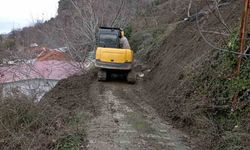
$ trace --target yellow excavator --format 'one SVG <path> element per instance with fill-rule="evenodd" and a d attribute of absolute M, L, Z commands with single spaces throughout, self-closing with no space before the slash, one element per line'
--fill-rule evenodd
<path fill-rule="evenodd" d="M 124 37 L 124 32 L 122 29 L 118 28 L 104 27 L 100 27 L 99 30 L 97 40 L 97 45 L 95 61 L 95 65 L 98 69 L 99 67 L 98 76 L 98 80 L 101 81 L 105 81 L 109 78 L 110 74 L 114 74 L 113 73 L 125 75 L 128 82 L 131 83 L 135 83 L 136 81 L 136 75 L 133 69 L 134 54 L 133 50 L 131 50 L 128 42 L 125 36 Z"/>

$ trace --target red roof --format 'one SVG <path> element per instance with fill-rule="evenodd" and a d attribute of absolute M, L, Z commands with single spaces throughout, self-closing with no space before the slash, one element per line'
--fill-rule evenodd
<path fill-rule="evenodd" d="M 39 49 L 34 50 L 37 51 L 42 51 L 33 61 L 33 63 L 22 64 L 18 64 L 13 66 L 7 67 L 0 67 L 0 83 L 16 82 L 17 81 L 35 79 L 39 78 L 56 80 L 60 80 L 68 77 L 75 74 L 79 73 L 84 69 L 86 64 L 72 61 L 68 54 L 55 50 L 45 48 L 41 48 Z"/>
<path fill-rule="evenodd" d="M 55 50 L 45 49 L 47 50 L 43 51 L 37 56 L 36 61 L 47 61 L 51 60 L 66 61 L 70 61 L 72 60 L 69 55 L 63 52 L 57 51 L 59 50 Z"/>
<path fill-rule="evenodd" d="M 83 63 L 72 62 L 68 61 L 69 62 L 63 61 L 57 61 L 53 60 L 51 61 L 37 61 L 32 64 L 25 64 L 17 65 L 9 67 L 0 67 L 0 83 L 6 83 L 19 81 L 23 80 L 38 79 L 42 78 L 43 79 L 60 80 L 81 72 L 84 67 Z"/>

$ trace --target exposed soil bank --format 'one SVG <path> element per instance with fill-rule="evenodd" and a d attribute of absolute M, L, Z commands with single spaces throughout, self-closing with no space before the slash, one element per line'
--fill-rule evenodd
<path fill-rule="evenodd" d="M 177 25 L 175 30 L 171 32 L 169 36 L 164 39 L 163 44 L 156 48 L 149 51 L 147 61 L 149 66 L 150 72 L 146 77 L 144 87 L 153 95 L 151 101 L 149 102 L 161 117 L 172 122 L 177 127 L 189 134 L 195 142 L 196 147 L 193 149 L 213 149 L 219 145 L 220 145 L 222 135 L 218 129 L 220 125 L 216 124 L 211 117 L 212 113 L 208 111 L 204 105 L 206 105 L 206 98 L 193 99 L 190 95 L 195 95 L 195 93 L 189 93 L 191 88 L 194 88 L 189 76 L 190 72 L 195 72 L 205 60 L 209 60 L 213 50 L 202 38 L 197 28 L 196 21 L 193 22 L 184 22 Z M 221 8 L 221 14 L 224 19 L 226 24 L 230 26 L 230 29 L 234 29 L 240 21 L 239 16 L 241 16 L 242 1 L 230 1 L 231 3 Z M 225 27 L 221 23 L 216 15 L 211 14 L 199 20 L 199 24 L 205 29 L 214 31 L 216 29 L 219 31 L 224 31 Z M 224 43 L 226 39 L 220 38 L 221 36 L 206 34 L 206 38 L 213 43 L 220 44 Z M 196 90 L 191 91 L 195 92 Z"/>
<path fill-rule="evenodd" d="M 50 104 L 56 103 L 58 105 L 64 108 L 71 110 L 73 110 L 81 108 L 85 111 L 92 114 L 97 115 L 98 113 L 98 105 L 94 98 L 93 99 L 90 95 L 90 86 L 96 79 L 96 70 L 93 69 L 91 70 L 85 74 L 80 76 L 73 76 L 61 81 L 57 84 L 55 88 L 45 95 L 44 100 Z"/>

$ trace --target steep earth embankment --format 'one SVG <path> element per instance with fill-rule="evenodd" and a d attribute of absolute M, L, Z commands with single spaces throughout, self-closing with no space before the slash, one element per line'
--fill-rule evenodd
<path fill-rule="evenodd" d="M 190 78 L 190 73 L 193 72 L 200 71 L 203 63 L 207 60 L 211 59 L 211 55 L 215 52 L 202 38 L 198 30 L 197 23 L 194 19 L 194 21 L 180 22 L 168 24 L 162 24 L 159 26 L 155 27 L 155 31 L 153 31 L 151 37 L 153 37 L 151 41 L 154 44 L 148 45 L 152 50 L 145 49 L 145 43 L 141 42 L 143 46 L 136 45 L 136 48 L 142 49 L 139 53 L 147 53 L 145 58 L 149 67 L 150 73 L 146 76 L 144 85 L 149 92 L 154 95 L 149 103 L 151 104 L 164 119 L 172 121 L 178 127 L 189 133 L 196 142 L 196 149 L 216 149 L 226 141 L 220 129 L 221 124 L 215 123 L 213 119 L 213 112 L 209 112 L 206 107 L 213 104 L 207 102 L 206 96 L 197 98 L 193 98 L 198 87 L 197 87 L 192 83 L 193 78 Z M 242 1 L 227 1 L 231 3 L 220 8 L 220 13 L 224 19 L 229 28 L 233 30 L 239 25 L 242 5 Z M 225 27 L 218 18 L 218 14 L 215 12 L 200 18 L 198 22 L 203 29 L 209 31 L 217 31 L 222 32 L 226 30 Z M 211 34 L 205 34 L 208 40 L 220 47 L 224 44 L 228 37 L 223 39 L 221 35 Z M 147 34 L 142 31 L 144 37 L 150 41 L 150 35 L 148 35 L 152 30 L 151 28 Z M 203 4 L 203 9 L 207 9 L 207 4 Z M 183 16 L 184 16 L 186 12 L 182 12 Z M 157 33 L 157 32 L 157 28 L 161 30 Z M 207 70 L 202 70 L 205 74 Z M 164 20 L 163 16 L 160 20 Z M 168 29 L 167 36 L 165 36 Z M 190 91 L 191 88 L 195 90 Z M 157 34 L 155 38 L 155 32 Z"/>

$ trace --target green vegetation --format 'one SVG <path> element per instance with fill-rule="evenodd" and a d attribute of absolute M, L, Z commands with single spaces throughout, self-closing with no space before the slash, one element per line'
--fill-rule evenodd
<path fill-rule="evenodd" d="M 247 92 L 250 87 L 250 73 L 249 75 L 250 67 L 250 58 L 246 56 L 242 59 L 244 60 L 242 65 L 241 66 L 241 72 L 240 76 L 236 77 L 235 78 L 234 72 L 236 65 L 237 61 L 237 57 L 235 54 L 231 53 L 222 53 L 222 52 L 217 54 L 213 60 L 209 62 L 205 62 L 207 63 L 204 67 L 205 72 L 199 75 L 199 77 L 195 79 L 195 81 L 200 90 L 199 92 L 202 94 L 206 94 L 210 97 L 216 98 L 216 105 L 231 105 L 231 100 L 234 94 L 238 92 L 240 93 L 239 96 L 243 96 Z M 234 33 L 231 37 L 227 48 L 231 50 L 232 51 L 236 51 L 238 50 L 237 39 L 237 33 Z M 202 83 L 204 84 L 199 84 Z"/>
<path fill-rule="evenodd" d="M 131 38 L 132 32 L 133 32 L 132 27 L 130 24 L 129 26 L 125 27 L 124 32 L 125 32 L 125 36 L 129 39 Z"/>
<path fill-rule="evenodd" d="M 161 0 L 155 0 L 155 1 L 152 3 L 156 6 L 161 4 Z"/>
<path fill-rule="evenodd" d="M 84 135 L 80 133 L 72 133 L 74 134 L 69 134 L 65 135 L 58 140 L 58 143 L 56 149 L 61 150 L 79 150 L 84 148 L 84 144 L 86 143 L 83 142 L 84 140 L 85 135 Z"/>
<path fill-rule="evenodd" d="M 205 63 L 201 72 L 198 76 L 195 77 L 193 83 L 196 88 L 199 97 L 205 96 L 211 100 L 211 105 L 222 109 L 215 110 L 212 115 L 213 120 L 218 126 L 222 136 L 222 144 L 218 145 L 217 149 L 238 149 L 243 147 L 241 142 L 243 137 L 239 135 L 240 132 L 244 133 L 245 132 L 250 133 L 249 131 L 246 131 L 245 127 L 249 127 L 248 123 L 249 121 L 246 116 L 250 110 L 250 105 L 249 101 L 250 95 L 250 57 L 243 57 L 243 62 L 241 66 L 241 73 L 239 77 L 235 77 L 234 71 L 236 66 L 237 60 L 237 55 L 230 53 L 220 52 L 215 55 L 213 59 Z M 239 33 L 234 32 L 231 36 L 226 48 L 232 51 L 237 51 L 239 47 L 237 38 Z M 232 111 L 232 97 L 238 92 L 239 102 L 237 109 L 238 110 Z"/>

